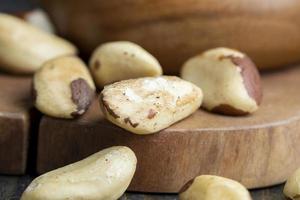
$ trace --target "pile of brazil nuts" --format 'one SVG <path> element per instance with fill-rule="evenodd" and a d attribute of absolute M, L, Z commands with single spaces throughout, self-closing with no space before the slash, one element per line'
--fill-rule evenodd
<path fill-rule="evenodd" d="M 88 67 L 77 55 L 77 48 L 72 44 L 48 31 L 40 29 L 19 18 L 11 15 L 0 13 L 0 69 L 8 73 L 33 75 L 32 91 L 36 108 L 41 112 L 52 117 L 72 119 L 85 114 L 93 100 L 97 97 L 102 111 L 107 119 L 114 124 L 133 133 L 142 135 L 156 133 L 189 116 L 201 107 L 209 111 L 226 115 L 245 115 L 254 113 L 259 107 L 262 99 L 262 89 L 259 74 L 255 65 L 248 56 L 239 51 L 226 48 L 218 48 L 209 50 L 188 60 L 182 67 L 181 77 L 163 75 L 162 68 L 157 59 L 139 45 L 126 41 L 118 41 L 102 44 L 95 50 L 90 59 Z M 48 199 L 57 200 L 66 199 L 107 200 L 116 200 L 125 192 L 135 172 L 137 160 L 134 152 L 127 147 L 118 146 L 105 149 L 83 160 L 47 173 L 35 179 L 23 193 L 22 200 L 44 200 Z M 200 200 L 213 200 L 218 199 L 229 200 L 250 200 L 251 198 L 247 189 L 238 182 L 225 178 L 209 175 L 201 175 L 188 183 L 180 192 L 179 199 Z M 296 178 L 291 177 L 285 188 L 285 195 L 293 199 L 298 199 L 300 188 Z M 96 87 L 101 93 L 96 95 Z"/>

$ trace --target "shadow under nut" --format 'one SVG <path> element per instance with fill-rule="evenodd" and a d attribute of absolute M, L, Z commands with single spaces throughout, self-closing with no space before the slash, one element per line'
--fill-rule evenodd
<path fill-rule="evenodd" d="M 71 113 L 71 114 L 73 117 L 77 117 L 83 114 L 89 107 L 95 95 L 95 93 L 84 79 L 80 78 L 73 80 L 70 84 L 71 92 L 72 96 L 72 100 L 77 107 L 77 111 Z"/>
<path fill-rule="evenodd" d="M 189 188 L 193 183 L 195 179 L 192 179 L 186 183 L 180 190 L 179 193 L 182 193 L 188 190 Z"/>
<path fill-rule="evenodd" d="M 213 108 L 211 111 L 215 113 L 220 113 L 225 115 L 240 116 L 241 116 L 249 114 L 249 112 L 246 112 L 242 110 L 236 108 L 230 105 L 226 104 L 223 104 L 219 105 Z"/>

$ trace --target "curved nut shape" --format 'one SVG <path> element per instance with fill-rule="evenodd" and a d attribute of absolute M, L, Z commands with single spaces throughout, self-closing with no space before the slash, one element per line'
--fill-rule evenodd
<path fill-rule="evenodd" d="M 237 182 L 233 180 L 217 176 L 207 175 L 203 175 L 197 177 L 185 185 L 179 195 L 179 200 L 251 200 L 251 197 L 248 191 L 244 186 Z"/>
<path fill-rule="evenodd" d="M 33 89 L 35 96 L 35 104 L 36 108 L 45 114 L 51 116 L 61 118 L 72 118 L 83 114 L 89 107 L 95 95 L 95 86 L 87 68 L 83 62 L 78 57 L 66 56 L 47 61 L 35 74 L 33 80 Z"/>
<path fill-rule="evenodd" d="M 244 54 L 238 51 L 226 48 L 217 48 L 215 49 L 209 50 L 199 55 L 188 60 L 184 65 L 182 69 L 181 75 L 183 79 L 193 82 L 202 89 L 204 94 L 203 105 L 204 108 L 210 111 L 230 115 L 243 115 L 255 112 L 262 100 L 262 91 L 260 77 L 257 69 L 253 62 Z"/>
<path fill-rule="evenodd" d="M 138 45 L 130 42 L 123 41 L 114 42 L 106 43 L 97 48 L 94 52 L 90 61 L 90 69 L 93 76 L 98 87 L 100 88 L 107 84 L 113 83 L 113 82 L 135 78 L 153 76 L 157 76 L 162 75 L 162 70 L 160 65 L 156 58 L 155 58 L 148 52 Z"/>
<path fill-rule="evenodd" d="M 23 193 L 21 200 L 63 200 L 67 199 L 78 200 L 117 200 L 125 191 L 130 183 L 135 172 L 137 160 L 133 151 L 127 147 L 121 146 L 117 146 L 115 147 L 107 148 L 80 161 L 47 173 L 40 176 L 34 180 L 32 182 Z"/>
<path fill-rule="evenodd" d="M 127 80 L 115 83 L 105 87 L 100 96 L 100 105 L 106 118 L 113 123 L 127 130 L 137 134 L 149 134 L 157 132 L 192 114 L 192 113 L 198 109 L 202 101 L 202 94 L 201 89 L 194 85 L 177 77 L 169 76 L 163 76 L 159 77 L 152 77 Z"/>
<path fill-rule="evenodd" d="M 16 17 L 9 15 L 0 13 L 0 67 L 4 70 L 10 72 L 22 74 L 31 74 L 35 72 L 45 61 L 61 56 L 66 55 L 72 55 L 76 54 L 77 50 L 72 44 L 65 40 L 56 36 L 43 31 Z"/>

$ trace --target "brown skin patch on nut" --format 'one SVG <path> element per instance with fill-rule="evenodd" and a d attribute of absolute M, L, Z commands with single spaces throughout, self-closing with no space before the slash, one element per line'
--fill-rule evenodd
<path fill-rule="evenodd" d="M 121 117 L 117 115 L 110 107 L 108 103 L 108 101 L 107 103 L 104 99 L 104 97 L 103 93 L 100 93 L 100 100 L 102 103 L 104 108 L 112 117 L 116 119 L 119 118 Z"/>
<path fill-rule="evenodd" d="M 212 112 L 219 113 L 227 115 L 238 116 L 246 115 L 249 114 L 249 113 L 242 110 L 238 109 L 226 104 L 222 104 L 212 109 Z"/>
<path fill-rule="evenodd" d="M 293 200 L 294 199 L 300 198 L 300 194 L 296 194 L 298 195 L 293 196 Z"/>
<path fill-rule="evenodd" d="M 248 95 L 256 101 L 257 105 L 261 105 L 260 104 L 262 100 L 262 89 L 261 84 L 260 75 L 257 68 L 250 58 L 248 56 L 240 57 L 229 56 L 227 57 L 231 59 L 232 63 L 239 67 L 240 67 L 241 71 L 242 79 L 243 77 L 245 87 L 247 91 Z"/>
<path fill-rule="evenodd" d="M 195 179 L 192 179 L 186 183 L 180 190 L 179 193 L 182 193 L 186 191 L 186 189 L 187 191 L 189 187 L 193 184 L 194 180 Z"/>
<path fill-rule="evenodd" d="M 94 64 L 94 68 L 95 70 L 99 70 L 99 69 L 101 65 L 100 61 L 98 60 L 96 60 Z"/>
<path fill-rule="evenodd" d="M 138 123 L 133 123 L 130 119 L 129 117 L 128 117 L 124 119 L 124 121 L 127 125 L 128 122 L 133 128 L 135 128 L 140 124 Z"/>
<path fill-rule="evenodd" d="M 150 109 L 148 113 L 147 119 L 148 118 L 149 119 L 153 119 L 157 113 L 158 112 L 153 109 Z"/>
<path fill-rule="evenodd" d="M 228 56 L 222 55 L 218 57 L 218 60 L 221 61 L 225 59 L 231 58 Z"/>
<path fill-rule="evenodd" d="M 72 81 L 70 85 L 71 91 L 72 96 L 71 97 L 72 100 L 77 107 L 77 111 L 76 111 L 70 114 L 74 117 L 77 117 L 81 115 L 87 110 L 91 103 L 93 99 L 95 94 L 86 81 L 87 80 L 81 79 L 83 78 L 79 78 L 77 79 Z"/>
<path fill-rule="evenodd" d="M 10 13 L 17 17 L 22 19 L 26 19 L 28 15 L 29 15 L 31 11 L 19 11 L 21 12 Z"/>

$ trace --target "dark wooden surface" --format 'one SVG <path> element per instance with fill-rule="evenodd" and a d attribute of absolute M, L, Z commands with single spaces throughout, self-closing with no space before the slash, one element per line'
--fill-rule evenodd
<path fill-rule="evenodd" d="M 30 176 L 0 176 L 0 200 L 18 200 L 22 193 L 33 178 Z M 283 185 L 276 186 L 266 189 L 254 190 L 250 192 L 254 200 L 285 200 L 285 199 L 282 193 Z M 176 200 L 178 199 L 176 194 L 163 195 L 161 194 L 143 194 L 125 193 L 120 200 Z"/>
<path fill-rule="evenodd" d="M 0 173 L 9 174 L 24 174 L 26 167 L 30 133 L 30 122 L 32 106 L 30 98 L 30 90 L 31 78 L 21 77 L 16 77 L 0 74 Z"/>

